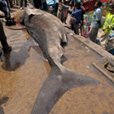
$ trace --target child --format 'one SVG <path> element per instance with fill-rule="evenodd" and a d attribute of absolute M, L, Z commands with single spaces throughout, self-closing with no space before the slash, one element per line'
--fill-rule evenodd
<path fill-rule="evenodd" d="M 89 9 L 86 9 L 85 14 L 83 16 L 83 23 L 82 36 L 85 36 L 83 37 L 88 38 L 88 34 L 90 29 L 91 22 L 91 18 L 89 13 L 88 10 Z"/>
<path fill-rule="evenodd" d="M 70 8 L 66 5 L 63 5 L 65 4 L 61 1 L 63 0 L 59 0 L 59 5 L 58 9 L 57 16 L 63 23 L 66 23 L 66 19 L 68 14 L 68 8 Z"/>

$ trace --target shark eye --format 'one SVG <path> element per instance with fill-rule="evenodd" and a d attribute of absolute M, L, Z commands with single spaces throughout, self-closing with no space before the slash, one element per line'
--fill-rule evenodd
<path fill-rule="evenodd" d="M 31 14 L 30 13 L 28 21 L 31 22 L 31 18 L 35 15 Z"/>
<path fill-rule="evenodd" d="M 67 44 L 67 42 L 64 42 L 62 39 L 60 45 L 64 48 Z"/>

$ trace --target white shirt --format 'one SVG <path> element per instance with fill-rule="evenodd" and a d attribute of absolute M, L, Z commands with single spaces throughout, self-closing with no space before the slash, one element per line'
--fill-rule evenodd
<path fill-rule="evenodd" d="M 47 5 L 51 5 L 56 3 L 56 0 L 46 0 Z"/>
<path fill-rule="evenodd" d="M 58 1 L 60 0 L 56 0 L 56 3 L 60 2 Z"/>
<path fill-rule="evenodd" d="M 94 12 L 93 15 L 92 26 L 94 27 L 98 27 L 99 26 L 98 21 L 100 21 L 101 23 L 102 17 L 102 12 L 101 8 L 97 8 Z"/>

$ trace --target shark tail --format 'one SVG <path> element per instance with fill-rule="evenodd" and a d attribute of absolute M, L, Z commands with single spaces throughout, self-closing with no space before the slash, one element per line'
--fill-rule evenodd
<path fill-rule="evenodd" d="M 68 91 L 70 89 L 76 87 L 84 86 L 89 85 L 95 85 L 99 83 L 96 79 L 90 78 L 92 77 L 82 75 L 69 70 L 65 68 L 63 67 L 65 66 L 58 66 L 60 67 L 55 66 L 54 67 L 53 66 L 50 74 L 48 78 L 44 83 L 39 93 L 34 106 L 31 114 L 49 114 L 49 113 L 53 107 L 64 93 Z"/>

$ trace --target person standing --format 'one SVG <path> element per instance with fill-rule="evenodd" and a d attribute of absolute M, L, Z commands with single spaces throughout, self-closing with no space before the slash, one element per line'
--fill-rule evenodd
<path fill-rule="evenodd" d="M 102 29 L 104 33 L 103 34 L 105 35 L 101 35 L 101 39 L 103 39 L 101 41 L 105 40 L 110 33 L 111 30 L 114 29 L 114 3 L 113 3 L 109 5 L 109 11 L 106 16 Z M 106 37 L 103 37 L 104 36 Z"/>
<path fill-rule="evenodd" d="M 47 5 L 46 0 L 42 0 L 42 9 L 45 11 L 47 11 Z"/>
<path fill-rule="evenodd" d="M 102 2 L 98 1 L 97 1 L 95 5 L 95 9 L 93 15 L 93 17 L 90 30 L 89 32 L 89 36 L 90 40 L 96 43 L 97 43 L 97 37 L 98 31 L 101 25 L 102 17 L 102 12 L 101 5 L 102 7 Z"/>
<path fill-rule="evenodd" d="M 27 0 L 21 0 L 20 3 L 20 7 L 22 8 L 24 7 L 22 6 L 27 7 Z"/>
<path fill-rule="evenodd" d="M 34 7 L 40 9 L 42 8 L 42 0 L 33 0 Z"/>
<path fill-rule="evenodd" d="M 113 38 L 114 36 L 113 32 L 111 33 L 112 30 L 114 30 L 114 2 L 112 2 L 109 6 L 109 11 L 106 16 L 102 29 L 101 35 L 99 39 L 102 46 L 109 52 L 114 55 L 114 42 Z"/>
<path fill-rule="evenodd" d="M 15 25 L 16 23 L 15 22 L 11 17 L 10 10 L 8 4 L 5 0 L 0 0 L 0 10 L 4 12 L 6 21 L 6 25 L 11 26 L 11 25 Z M 2 45 L 2 47 L 4 54 L 10 53 L 9 52 L 12 50 L 11 45 L 10 47 L 7 41 L 7 38 L 4 32 L 3 26 L 1 20 L 0 22 L 0 41 Z"/>
<path fill-rule="evenodd" d="M 55 7 L 56 9 L 56 0 L 46 0 L 48 11 L 49 12 L 56 15 L 55 13 L 56 11 Z"/>
<path fill-rule="evenodd" d="M 85 13 L 83 16 L 83 23 L 82 32 L 82 36 L 85 36 L 83 37 L 88 38 L 88 32 L 90 31 L 91 19 L 88 9 L 87 10 L 86 8 Z"/>
<path fill-rule="evenodd" d="M 79 34 L 79 27 L 81 23 L 83 14 L 82 11 L 81 4 L 82 3 L 78 2 L 74 5 L 74 7 L 71 14 L 71 26 L 74 31 L 75 34 Z"/>
<path fill-rule="evenodd" d="M 15 25 L 16 24 L 14 20 L 14 19 L 11 18 L 11 16 L 9 6 L 6 0 L 0 0 L 0 9 L 3 13 L 4 11 L 6 21 L 6 25 L 11 26 L 11 25 Z"/>
<path fill-rule="evenodd" d="M 59 0 L 56 0 L 55 7 L 55 11 L 57 15 L 57 13 L 59 4 Z"/>
<path fill-rule="evenodd" d="M 59 5 L 57 13 L 57 17 L 64 23 L 66 23 L 66 21 L 68 13 L 68 9 L 69 7 L 68 6 L 64 4 L 65 3 L 61 1 L 63 0 L 59 0 Z"/>
<path fill-rule="evenodd" d="M 2 45 L 2 49 L 5 55 L 6 54 L 8 53 L 12 50 L 11 45 L 10 47 L 7 41 L 7 38 L 4 32 L 3 26 L 1 20 L 0 22 L 0 40 Z"/>

